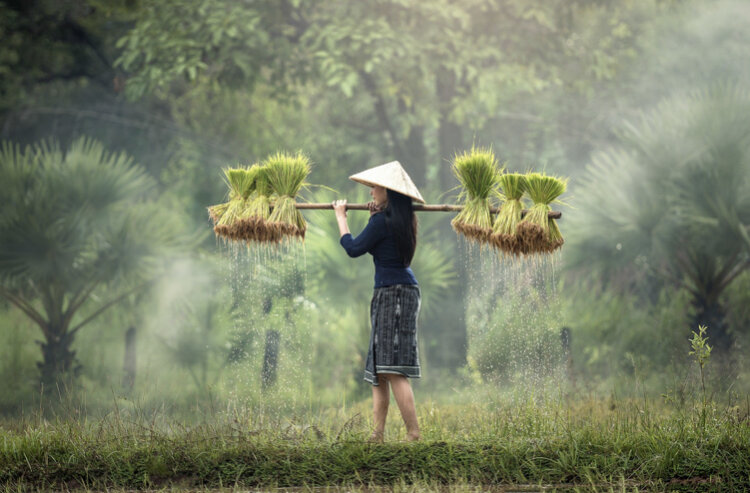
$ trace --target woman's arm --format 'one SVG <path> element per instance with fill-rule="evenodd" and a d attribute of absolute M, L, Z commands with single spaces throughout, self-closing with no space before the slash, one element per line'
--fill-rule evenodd
<path fill-rule="evenodd" d="M 344 236 L 346 234 L 351 234 L 348 227 L 346 209 L 347 200 L 345 199 L 343 200 L 334 200 L 333 205 L 334 209 L 340 233 L 340 236 Z"/>
<path fill-rule="evenodd" d="M 335 211 L 340 233 L 340 243 L 350 257 L 358 257 L 366 253 L 383 238 L 386 233 L 385 225 L 381 217 L 371 216 L 370 220 L 364 230 L 355 238 L 352 237 L 348 227 L 346 212 L 346 200 L 338 200 L 333 202 L 334 211 Z"/>

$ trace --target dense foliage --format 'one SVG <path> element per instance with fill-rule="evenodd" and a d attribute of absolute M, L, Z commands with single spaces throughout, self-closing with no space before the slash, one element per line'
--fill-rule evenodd
<path fill-rule="evenodd" d="M 231 248 L 215 241 L 206 216 L 207 207 L 226 201 L 221 169 L 247 166 L 277 152 L 303 152 L 311 161 L 310 180 L 337 190 L 302 190 L 296 199 L 327 203 L 336 198 L 365 202 L 364 188 L 347 181 L 350 173 L 397 158 L 404 164 L 429 203 L 454 201 L 450 158 L 475 146 L 490 147 L 509 172 L 537 171 L 569 177 L 570 203 L 558 225 L 566 240 L 559 257 L 542 266 L 540 279 L 498 279 L 504 269 L 492 258 L 488 266 L 450 230 L 450 215 L 420 214 L 420 236 L 413 267 L 424 291 L 420 341 L 426 376 L 419 391 L 439 394 L 484 380 L 503 387 L 516 377 L 564 379 L 577 390 L 642 392 L 627 379 L 646 382 L 649 392 L 662 393 L 667 382 L 686 382 L 695 370 L 687 357 L 689 333 L 705 322 L 716 360 L 732 359 L 733 391 L 748 388 L 742 352 L 749 333 L 747 93 L 750 82 L 750 31 L 746 30 L 747 4 L 738 0 L 600 2 L 592 0 L 430 1 L 409 0 L 240 2 L 223 0 L 17 1 L 0 1 L 0 135 L 3 139 L 0 220 L 0 411 L 13 414 L 35 402 L 40 378 L 48 384 L 70 369 L 81 367 L 71 391 L 82 391 L 91 407 L 108 409 L 112 397 L 138 396 L 151 405 L 167 402 L 183 412 L 198 400 L 291 403 L 313 394 L 329 404 L 361 399 L 369 390 L 359 383 L 367 336 L 372 267 L 368 258 L 352 260 L 341 253 L 332 213 L 306 212 L 305 244 L 283 250 Z M 163 246 L 174 246 L 175 230 L 198 232 L 194 241 L 177 241 L 183 255 L 164 254 Z M 352 232 L 362 229 L 367 213 L 350 213 Z M 54 358 L 49 347 L 64 346 Z"/>

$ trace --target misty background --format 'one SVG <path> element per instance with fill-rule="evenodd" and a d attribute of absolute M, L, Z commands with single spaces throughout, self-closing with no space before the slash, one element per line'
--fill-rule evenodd
<path fill-rule="evenodd" d="M 419 336 L 424 378 L 415 384 L 418 399 L 451 399 L 469 392 L 505 392 L 521 387 L 552 384 L 570 393 L 677 395 L 693 392 L 697 372 L 687 340 L 700 324 L 708 326 L 712 388 L 742 394 L 750 389 L 746 357 L 750 323 L 750 6 L 744 1 L 595 0 L 279 1 L 176 0 L 172 1 L 0 1 L 0 414 L 15 416 L 40 405 L 74 400 L 94 413 L 118 404 L 187 414 L 201 406 L 270 405 L 285 409 L 356 402 L 370 395 L 361 378 L 368 337 L 373 268 L 369 256 L 350 260 L 338 244 L 338 232 L 332 211 L 305 211 L 309 227 L 305 243 L 277 249 L 230 247 L 215 240 L 205 209 L 227 197 L 221 168 L 255 163 L 277 150 L 304 151 L 314 163 L 309 182 L 333 188 L 311 187 L 301 195 L 311 202 L 367 202 L 367 189 L 346 179 L 352 173 L 396 159 L 404 165 L 428 203 L 455 203 L 458 190 L 449 165 L 453 155 L 476 145 L 489 146 L 510 171 L 536 170 L 570 178 L 559 224 L 566 241 L 560 256 L 533 263 L 503 262 L 466 244 L 450 229 L 451 214 L 420 214 L 419 242 L 413 268 L 424 292 Z M 352 211 L 348 223 L 355 234 L 363 228 L 368 215 Z"/>

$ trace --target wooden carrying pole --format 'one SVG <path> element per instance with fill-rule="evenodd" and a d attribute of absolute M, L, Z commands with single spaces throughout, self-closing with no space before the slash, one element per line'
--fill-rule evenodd
<path fill-rule="evenodd" d="M 443 212 L 455 212 L 460 211 L 465 207 L 460 205 L 438 204 L 430 205 L 414 204 L 414 211 Z M 295 208 L 305 210 L 332 210 L 334 206 L 330 203 L 297 203 Z M 368 204 L 346 204 L 346 210 L 369 210 Z M 563 214 L 559 211 L 550 211 L 547 216 L 551 219 L 560 219 Z M 491 213 L 496 213 L 500 210 L 497 208 L 491 208 Z M 522 210 L 522 217 L 525 216 L 528 210 Z"/>

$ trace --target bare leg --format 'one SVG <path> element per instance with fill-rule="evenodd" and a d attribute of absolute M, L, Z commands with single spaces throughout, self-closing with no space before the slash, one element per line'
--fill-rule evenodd
<path fill-rule="evenodd" d="M 378 376 L 378 386 L 372 386 L 373 396 L 373 405 L 374 429 L 369 440 L 375 442 L 382 442 L 384 437 L 384 429 L 390 400 L 389 381 L 381 376 Z"/>
<path fill-rule="evenodd" d="M 414 395 L 408 379 L 401 375 L 390 374 L 388 377 L 393 393 L 399 408 L 407 430 L 407 441 L 412 441 L 419 440 L 420 436 L 420 432 L 416 413 Z"/>

